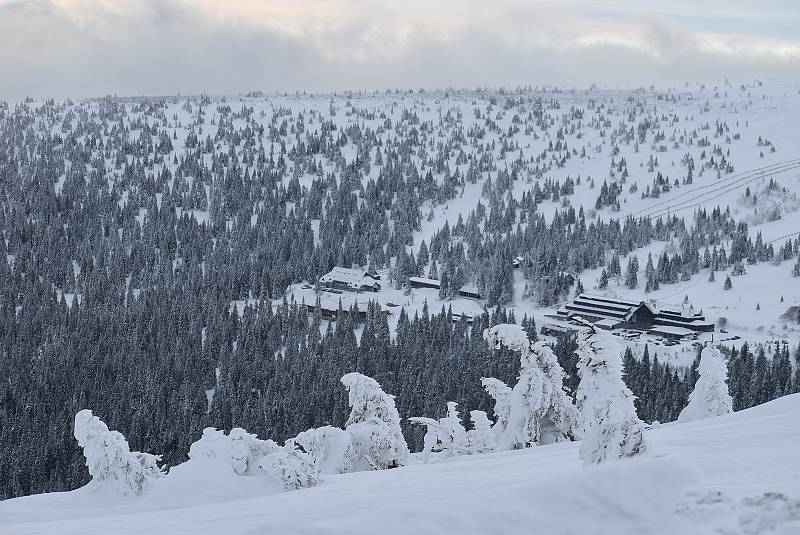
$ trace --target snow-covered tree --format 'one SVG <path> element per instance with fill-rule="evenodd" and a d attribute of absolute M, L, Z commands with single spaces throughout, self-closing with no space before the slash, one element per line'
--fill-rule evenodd
<path fill-rule="evenodd" d="M 551 349 L 543 342 L 537 342 L 532 347 L 523 328 L 513 324 L 501 324 L 485 331 L 484 338 L 497 347 L 501 345 L 520 352 L 521 368 L 519 379 L 508 397 L 509 411 L 504 431 L 498 436 L 498 444 L 501 449 L 518 449 L 544 443 L 569 440 L 576 435 L 577 421 L 577 411 L 563 389 L 564 373 Z M 500 386 L 494 383 L 493 388 Z"/>
<path fill-rule="evenodd" d="M 562 384 L 567 375 L 559 364 L 557 356 L 545 342 L 535 342 L 532 347 L 532 352 L 536 357 L 535 364 L 544 374 L 542 414 L 540 418 L 540 435 L 538 439 L 538 444 L 547 444 L 555 442 L 566 441 L 576 438 L 580 435 L 579 418 L 577 409 Z"/>
<path fill-rule="evenodd" d="M 328 426 L 304 431 L 288 442 L 299 445 L 308 453 L 316 467 L 325 473 L 339 473 L 368 470 L 380 470 L 403 465 L 407 462 L 408 449 L 400 427 L 400 418 L 395 405 L 394 396 L 385 393 L 374 379 L 359 373 L 349 373 L 342 377 L 341 381 L 348 390 L 351 412 L 344 429 Z"/>
<path fill-rule="evenodd" d="M 407 462 L 407 448 L 404 453 L 398 445 L 392 426 L 378 418 L 372 417 L 365 421 L 354 423 L 347 426 L 346 431 L 350 433 L 355 456 L 355 460 L 352 471 L 383 470 L 403 465 Z"/>
<path fill-rule="evenodd" d="M 190 462 L 211 462 L 229 465 L 231 470 L 241 476 L 254 476 L 269 477 L 276 481 L 285 490 L 314 486 L 319 483 L 320 471 L 311 456 L 297 449 L 294 442 L 290 440 L 282 447 L 272 440 L 263 440 L 241 428 L 233 428 L 227 436 L 223 431 L 208 426 L 200 439 L 192 444 L 189 452 Z"/>
<path fill-rule="evenodd" d="M 285 446 L 270 454 L 261 458 L 258 463 L 259 468 L 264 472 L 270 475 L 281 484 L 284 490 L 294 490 L 318 485 L 320 472 L 309 455 L 299 450 L 290 439 Z"/>
<path fill-rule="evenodd" d="M 378 382 L 367 376 L 356 372 L 344 375 L 341 381 L 348 390 L 351 412 L 346 424 L 346 429 L 353 432 L 353 445 L 357 454 L 375 463 L 376 469 L 389 468 L 406 464 L 408 455 L 408 448 L 400 426 L 400 419 L 393 396 L 384 392 Z M 373 444 L 367 444 L 363 441 L 372 437 L 377 441 Z"/>
<path fill-rule="evenodd" d="M 216 459 L 229 463 L 233 471 L 239 475 L 257 475 L 259 471 L 258 463 L 261 458 L 278 450 L 280 446 L 272 440 L 263 440 L 241 428 L 233 428 L 227 436 L 224 431 L 208 427 L 203 430 L 201 438 L 190 446 L 189 456 L 191 460 L 206 459 Z"/>
<path fill-rule="evenodd" d="M 485 412 L 480 410 L 471 410 L 470 415 L 473 424 L 473 428 L 467 432 L 468 446 L 468 451 L 473 454 L 478 453 L 484 453 L 492 451 L 497 447 L 496 439 L 491 427 L 491 423 L 488 418 Z"/>
<path fill-rule="evenodd" d="M 726 381 L 727 377 L 727 367 L 720 353 L 716 348 L 708 346 L 703 349 L 698 369 L 699 377 L 692 392 L 689 396 L 689 402 L 679 415 L 678 422 L 688 422 L 726 414 L 733 411 L 733 405 Z"/>
<path fill-rule="evenodd" d="M 421 453 L 423 462 L 427 463 L 430 459 L 431 453 L 438 450 L 438 446 L 440 442 L 439 435 L 439 421 L 435 419 L 426 417 L 412 417 L 408 419 L 412 424 L 424 425 L 426 428 L 426 432 L 423 438 L 423 449 Z"/>
<path fill-rule="evenodd" d="M 520 325 L 512 324 L 499 324 L 483 331 L 483 338 L 491 345 L 498 349 L 505 347 L 513 351 L 522 351 L 530 349 L 530 342 L 524 329 Z"/>
<path fill-rule="evenodd" d="M 581 380 L 576 394 L 583 430 L 583 439 L 579 449 L 579 457 L 587 464 L 602 462 L 606 460 L 635 455 L 642 453 L 647 449 L 644 434 L 644 425 L 636 414 L 634 403 L 635 397 L 623 382 L 622 375 L 623 371 L 620 347 L 609 334 L 594 328 L 589 328 L 579 333 L 577 354 L 579 358 L 578 370 Z"/>
<path fill-rule="evenodd" d="M 318 428 L 313 428 L 300 433 L 292 440 L 303 448 L 311 457 L 319 469 L 324 473 L 343 473 L 353 471 L 356 465 L 356 456 L 353 446 L 351 433 L 338 427 L 325 426 Z"/>
<path fill-rule="evenodd" d="M 466 430 L 461 423 L 459 414 L 457 410 L 457 402 L 447 402 L 448 411 L 446 416 L 438 420 L 424 417 L 410 417 L 409 422 L 426 426 L 426 433 L 424 437 L 424 444 L 422 455 L 424 461 L 428 462 L 431 452 L 441 452 L 447 456 L 461 455 L 467 453 L 469 444 Z"/>
<path fill-rule="evenodd" d="M 466 452 L 468 445 L 467 433 L 460 420 L 460 416 L 457 409 L 457 403 L 453 402 L 447 402 L 447 416 L 439 420 L 439 437 L 441 444 L 440 450 L 447 455 L 460 455 Z"/>
<path fill-rule="evenodd" d="M 500 436 L 505 432 L 507 425 L 511 409 L 511 397 L 512 389 L 501 380 L 494 378 L 482 378 L 481 382 L 484 388 L 491 397 L 496 401 L 493 410 L 495 417 L 495 422 L 492 426 L 492 430 L 496 437 Z"/>
<path fill-rule="evenodd" d="M 138 452 L 131 452 L 127 441 L 121 433 L 109 430 L 106 424 L 93 414 L 91 410 L 85 409 L 75 414 L 74 435 L 83 450 L 86 462 L 93 484 L 109 488 L 122 494 L 141 495 L 153 481 L 163 476 L 162 470 L 157 466 L 159 456 Z"/>

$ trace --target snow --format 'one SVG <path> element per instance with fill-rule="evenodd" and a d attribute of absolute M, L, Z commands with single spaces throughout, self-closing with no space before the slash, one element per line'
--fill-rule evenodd
<path fill-rule="evenodd" d="M 68 493 L 29 497 L 0 503 L 0 533 L 351 533 L 394 532 L 435 533 L 529 533 L 534 525 L 544 533 L 751 533 L 775 527 L 775 533 L 800 533 L 800 463 L 797 459 L 799 398 L 795 395 L 745 412 L 688 423 L 663 425 L 647 432 L 648 454 L 638 458 L 583 469 L 578 462 L 577 443 L 542 446 L 520 451 L 455 458 L 428 466 L 417 464 L 382 472 L 325 475 L 321 486 L 285 494 L 266 478 L 241 477 L 210 465 L 200 470 L 178 465 L 143 496 L 134 499 L 103 495 L 91 487 Z M 797 167 L 781 164 L 797 157 L 797 84 L 768 81 L 739 94 L 731 86 L 713 90 L 694 84 L 676 92 L 677 102 L 647 94 L 647 104 L 662 114 L 674 112 L 682 120 L 665 132 L 703 130 L 702 125 L 724 120 L 743 138 L 730 144 L 713 136 L 712 142 L 730 150 L 737 173 L 718 178 L 710 171 L 694 176 L 694 186 L 675 188 L 656 199 L 639 197 L 654 175 L 641 166 L 653 152 L 643 145 L 640 153 L 620 144 L 631 174 L 620 198 L 621 212 L 597 211 L 600 218 L 673 213 L 691 218 L 692 209 L 730 206 L 734 217 L 751 223 L 751 237 L 759 232 L 776 247 L 798 233 L 800 178 Z M 710 321 L 724 323 L 729 333 L 701 334 L 699 340 L 741 344 L 740 337 L 759 342 L 788 339 L 793 348 L 800 339 L 800 325 L 780 318 L 789 308 L 800 306 L 800 279 L 790 277 L 792 262 L 748 264 L 746 276 L 734 277 L 731 291 L 721 291 L 727 272 L 716 273 L 716 282 L 710 282 L 707 268 L 688 280 L 646 294 L 640 271 L 640 287 L 632 290 L 613 277 L 601 296 L 619 296 L 636 303 L 652 299 L 660 309 L 673 308 L 686 294 Z M 451 305 L 455 314 L 482 314 L 482 303 L 469 299 L 440 300 L 436 289 L 416 289 L 406 295 L 383 276 L 380 293 L 320 293 L 323 306 L 337 307 L 340 298 L 345 308 L 357 301 L 362 311 L 370 299 L 395 312 L 389 320 L 393 330 L 401 306 L 412 315 L 427 304 L 431 311 Z M 591 212 L 599 188 L 589 188 L 590 175 L 599 187 L 607 173 L 611 147 L 594 129 L 577 127 L 582 141 L 567 133 L 570 147 L 587 146 L 588 159 L 574 158 L 546 175 L 555 179 L 583 177 L 568 203 Z M 472 125 L 472 100 L 483 96 L 458 91 L 422 97 L 352 96 L 357 105 L 387 108 L 418 109 L 422 120 L 435 120 L 439 109 L 450 106 L 464 112 L 464 128 Z M 443 205 L 423 205 L 422 229 L 414 234 L 414 251 L 446 222 L 452 225 L 482 201 L 483 179 Z M 601 113 L 614 123 L 625 118 L 627 90 L 594 91 L 543 95 L 561 101 L 563 110 L 572 104 L 587 109 L 587 117 Z M 276 97 L 260 101 L 238 98 L 259 108 L 327 108 L 332 99 L 341 106 L 342 97 Z M 660 170 L 674 179 L 686 171 L 676 163 L 686 151 L 698 158 L 699 146 L 668 147 L 659 155 Z M 535 308 L 530 300 L 521 297 L 525 281 L 517 270 L 513 309 L 517 317 L 534 316 L 539 326 L 552 310 Z M 657 350 L 660 361 L 687 366 L 696 355 L 688 343 L 673 350 L 660 346 Z M 536 142 L 526 135 L 517 137 L 526 157 L 534 156 L 549 139 L 549 132 Z M 495 412 L 506 413 L 510 387 L 483 382 L 499 401 Z M 633 252 L 641 260 L 675 245 L 657 241 Z M 287 297 L 315 304 L 314 289 L 292 286 Z M 779 150 L 760 156 L 754 139 L 763 133 Z M 640 342 L 624 342 L 640 354 L 643 344 L 660 345 L 655 338 L 642 333 Z M 513 183 L 513 195 L 518 198 L 534 184 L 524 178 Z M 603 268 L 579 274 L 585 286 L 591 289 Z M 549 220 L 562 203 L 546 201 L 538 208 Z M 340 127 L 361 119 L 341 113 L 334 120 Z M 208 222 L 208 211 L 191 210 L 197 222 Z M 135 219 L 143 225 L 149 211 L 140 207 Z M 506 131 L 512 113 L 496 121 Z M 342 149 L 348 161 L 355 155 L 351 144 Z M 769 178 L 774 177 L 781 189 L 767 189 Z M 319 220 L 310 222 L 319 243 Z M 60 192 L 65 182 L 63 174 L 54 186 Z M 628 194 L 630 184 L 638 184 L 639 193 Z M 82 296 L 65 293 L 68 304 Z M 308 185 L 312 176 L 303 174 L 300 185 Z M 214 137 L 217 127 L 207 123 L 208 134 Z M 596 99 L 601 106 L 588 108 L 587 100 Z M 234 301 L 239 310 L 252 300 Z M 747 186 L 758 200 L 743 195 Z M 205 392 L 210 405 L 214 389 Z"/>
<path fill-rule="evenodd" d="M 520 374 L 517 384 L 511 389 L 501 381 L 493 378 L 482 378 L 482 385 L 495 400 L 497 442 L 500 449 L 517 449 L 567 440 L 579 435 L 577 410 L 563 388 L 564 373 L 555 355 L 545 342 L 539 341 L 531 344 L 524 329 L 517 324 L 500 324 L 484 331 L 484 338 L 495 347 L 504 346 L 520 353 Z"/>
<path fill-rule="evenodd" d="M 525 159 L 536 158 L 563 127 L 566 144 L 580 152 L 585 145 L 587 157 L 575 156 L 545 172 L 544 180 L 581 179 L 573 194 L 542 202 L 537 209 L 550 222 L 555 211 L 567 205 L 585 210 L 587 220 L 678 214 L 691 224 L 693 210 L 730 207 L 734 218 L 749 222 L 751 239 L 759 232 L 776 247 L 799 232 L 800 148 L 795 139 L 800 87 L 796 81 L 768 80 L 710 85 L 691 83 L 678 87 L 631 90 L 594 88 L 584 91 L 535 90 L 523 96 L 558 103 L 558 108 L 545 107 L 546 116 L 554 121 L 546 131 L 518 132 L 513 137 Z M 681 309 L 680 302 L 687 294 L 697 311 L 702 311 L 710 323 L 727 322 L 728 336 L 713 335 L 714 341 L 740 345 L 737 337 L 761 343 L 784 338 L 794 347 L 800 340 L 800 326 L 779 319 L 789 306 L 800 306 L 799 280 L 790 276 L 793 262 L 748 264 L 746 275 L 733 278 L 733 289 L 723 292 L 724 272 L 716 273 L 717 282 L 708 282 L 709 272 L 706 268 L 687 281 L 661 285 L 660 289 L 646 294 L 642 272 L 638 289 L 627 289 L 622 278 L 611 278 L 605 291 L 595 287 L 603 267 L 578 274 L 588 293 L 619 297 L 636 303 L 646 301 L 659 309 Z M 499 97 L 490 91 L 454 90 L 407 94 L 272 95 L 259 98 L 235 96 L 225 99 L 234 108 L 241 104 L 254 107 L 256 116 L 284 108 L 297 112 L 315 110 L 342 130 L 356 123 L 378 129 L 387 117 L 396 124 L 404 110 L 412 110 L 421 120 L 438 124 L 443 109 L 461 114 L 461 128 L 485 127 L 487 99 Z M 381 291 L 357 299 L 363 311 L 368 300 L 377 300 L 389 315 L 389 328 L 394 331 L 401 306 L 411 316 L 427 305 L 431 312 L 452 306 L 454 313 L 473 317 L 483 312 L 482 301 L 460 297 L 441 301 L 437 289 L 419 288 L 406 292 L 395 288 L 387 272 L 381 273 Z M 416 255 L 423 240 L 430 245 L 432 236 L 446 223 L 453 227 L 460 216 L 465 219 L 480 201 L 489 210 L 489 199 L 483 196 L 483 187 L 490 173 L 484 172 L 475 184 L 466 183 L 464 190 L 442 204 L 426 201 L 421 207 L 422 220 L 411 247 Z M 628 121 L 633 101 L 645 107 L 634 115 L 637 122 L 646 114 L 658 119 L 666 139 L 654 141 L 652 135 L 637 148 L 610 131 Z M 625 157 L 629 175 L 620 195 L 620 211 L 594 208 L 601 183 L 608 178 L 611 158 L 618 162 Z M 639 355 L 645 342 L 657 351 L 660 361 L 687 367 L 695 355 L 690 341 L 666 347 L 654 336 L 644 333 L 638 341 L 625 342 Z M 516 317 L 533 316 L 539 326 L 554 309 L 538 308 L 532 300 L 523 296 L 526 280 L 515 270 L 514 301 L 509 305 Z M 686 176 L 685 154 L 695 161 L 693 184 L 673 187 L 656 198 L 641 196 L 659 171 L 672 181 Z M 531 102 L 505 110 L 495 104 L 490 115 L 500 131 L 507 132 L 515 114 L 528 114 Z M 716 145 L 735 168 L 735 172 L 718 176 L 711 168 L 700 171 Z M 656 258 L 675 243 L 654 242 L 632 252 L 643 264 L 649 252 Z M 314 304 L 318 294 L 295 284 L 287 292 L 286 299 Z M 512 185 L 512 195 L 517 199 L 534 187 L 535 181 L 524 172 Z M 571 105 L 586 112 L 582 120 L 563 119 Z M 469 163 L 456 163 L 454 155 L 447 163 L 451 171 L 465 173 Z M 499 169 L 508 163 L 497 149 L 489 149 Z M 348 162 L 356 155 L 353 143 L 341 148 Z M 375 112 L 374 120 L 349 112 L 351 108 Z M 311 220 L 315 242 L 319 244 L 319 220 Z M 308 131 L 319 131 L 320 122 L 312 119 L 305 124 Z M 179 102 L 170 110 L 189 121 Z M 657 156 L 659 165 L 652 171 L 647 168 L 650 156 Z M 369 178 L 376 179 L 382 166 L 372 164 Z M 715 130 L 716 123 L 727 125 L 730 130 L 718 135 Z M 335 169 L 323 158 L 319 159 L 326 173 Z M 771 146 L 757 146 L 759 136 L 769 139 Z M 312 175 L 300 175 L 301 185 L 309 185 Z M 609 127 L 594 127 L 590 121 L 608 121 Z M 218 127 L 207 123 L 208 132 L 213 138 Z M 699 336 L 700 342 L 711 341 L 711 333 Z M 410 157 L 417 166 L 423 162 L 416 154 Z M 288 151 L 295 141 L 290 135 L 286 140 Z M 709 146 L 698 144 L 699 138 L 708 138 Z M 479 119 L 474 116 L 476 106 L 484 113 Z M 779 187 L 767 189 L 771 178 Z M 752 194 L 749 200 L 744 193 L 748 186 Z M 497 139 L 491 132 L 483 141 Z M 330 117 L 331 105 L 339 112 Z M 782 218 L 772 220 L 777 209 Z M 755 312 L 754 296 L 761 308 Z M 276 307 L 282 302 L 282 296 L 273 302 Z M 338 296 L 329 307 L 338 307 Z M 635 183 L 637 192 L 628 191 Z M 623 269 L 628 258 L 621 258 Z"/>
<path fill-rule="evenodd" d="M 440 286 L 440 282 L 438 279 L 434 279 L 426 277 L 413 276 L 408 278 L 409 283 L 416 283 L 438 287 Z"/>
<path fill-rule="evenodd" d="M 689 397 L 689 402 L 679 415 L 678 421 L 687 422 L 727 414 L 733 411 L 733 402 L 726 382 L 727 378 L 727 367 L 718 349 L 711 347 L 705 347 L 702 351 L 698 371 L 699 377 Z"/>
<path fill-rule="evenodd" d="M 679 336 L 686 336 L 691 334 L 696 331 L 683 327 L 679 327 L 664 325 L 662 326 L 655 326 L 649 330 L 655 334 L 667 334 Z"/>
<path fill-rule="evenodd" d="M 152 492 L 134 499 L 98 494 L 89 489 L 27 497 L 0 503 L 3 535 L 114 534 L 169 533 L 173 535 L 208 533 L 244 534 L 267 533 L 317 534 L 416 533 L 443 534 L 530 533 L 534 525 L 540 533 L 691 534 L 797 533 L 800 528 L 800 460 L 798 456 L 800 395 L 793 395 L 741 412 L 685 424 L 666 424 L 648 431 L 649 455 L 585 468 L 577 460 L 577 443 L 564 443 L 508 452 L 458 457 L 434 464 L 418 464 L 391 470 L 326 476 L 319 487 L 279 493 L 258 478 L 216 474 L 204 479 L 161 480 Z"/>
<path fill-rule="evenodd" d="M 353 269 L 336 266 L 331 271 L 320 278 L 320 283 L 341 283 L 346 284 L 355 289 L 359 289 L 363 287 L 373 287 L 379 282 L 374 279 L 366 275 L 364 270 Z"/>
<path fill-rule="evenodd" d="M 92 478 L 90 485 L 99 491 L 124 495 L 140 495 L 159 478 L 164 476 L 157 464 L 161 457 L 145 453 L 130 451 L 128 443 L 124 436 L 116 431 L 112 431 L 97 417 L 93 415 L 91 410 L 83 409 L 77 413 L 74 422 L 74 435 L 83 450 L 88 470 Z"/>
<path fill-rule="evenodd" d="M 579 451 L 580 458 L 587 464 L 597 464 L 620 458 L 640 455 L 648 450 L 643 421 L 639 420 L 633 403 L 635 398 L 622 379 L 623 371 L 620 347 L 606 331 L 590 329 L 578 333 L 578 374 L 581 379 L 575 396 L 580 413 L 583 438 Z"/>
<path fill-rule="evenodd" d="M 602 319 L 594 323 L 597 326 L 601 328 L 613 329 L 620 324 L 620 320 L 608 319 Z"/>

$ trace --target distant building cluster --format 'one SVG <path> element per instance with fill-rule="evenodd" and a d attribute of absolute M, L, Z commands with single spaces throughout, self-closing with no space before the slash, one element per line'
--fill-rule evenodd
<path fill-rule="evenodd" d="M 413 288 L 427 288 L 439 290 L 441 287 L 441 280 L 424 277 L 413 276 L 408 278 L 408 284 Z M 477 299 L 481 299 L 482 295 L 477 287 L 473 285 L 464 285 L 458 290 L 457 295 L 461 297 Z"/>
<path fill-rule="evenodd" d="M 341 314 L 352 314 L 360 320 L 366 319 L 366 310 L 370 301 L 376 301 L 384 313 L 390 314 L 398 305 L 391 302 L 385 302 L 382 298 L 372 297 L 368 294 L 381 292 L 381 276 L 374 270 L 336 266 L 318 280 L 318 288 L 315 303 L 305 302 L 309 311 L 319 309 L 322 316 L 333 320 Z M 438 279 L 412 276 L 408 278 L 408 286 L 412 288 L 424 288 L 440 290 L 442 282 Z M 457 292 L 458 297 L 473 299 L 483 299 L 480 291 L 475 285 L 464 285 Z M 464 318 L 470 325 L 474 319 L 472 314 L 455 311 L 452 320 L 456 322 Z M 304 285 L 304 289 L 311 290 L 311 285 Z M 359 296 L 364 292 L 367 296 Z"/>

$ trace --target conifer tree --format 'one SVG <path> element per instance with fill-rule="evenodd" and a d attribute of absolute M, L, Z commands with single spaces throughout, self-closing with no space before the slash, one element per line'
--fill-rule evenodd
<path fill-rule="evenodd" d="M 733 411 L 732 400 L 726 383 L 727 377 L 727 369 L 719 351 L 715 348 L 707 346 L 703 349 L 698 369 L 699 377 L 692 392 L 689 396 L 689 403 L 679 415 L 678 421 L 685 422 L 726 414 Z"/>
<path fill-rule="evenodd" d="M 646 451 L 647 447 L 644 434 L 644 426 L 637 416 L 634 406 L 634 396 L 622 380 L 622 361 L 618 344 L 607 334 L 590 327 L 579 333 L 578 352 L 579 359 L 578 368 L 581 379 L 576 395 L 583 428 L 583 438 L 579 450 L 579 457 L 587 464 L 596 464 L 611 459 L 638 455 Z"/>

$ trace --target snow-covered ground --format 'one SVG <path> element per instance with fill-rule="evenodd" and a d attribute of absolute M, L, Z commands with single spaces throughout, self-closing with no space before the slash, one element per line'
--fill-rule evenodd
<path fill-rule="evenodd" d="M 349 93 L 332 95 L 280 94 L 255 97 L 227 96 L 206 105 L 202 134 L 215 139 L 219 129 L 217 105 L 253 108 L 252 120 L 266 126 L 278 109 L 291 130 L 303 114 L 306 131 L 319 133 L 323 120 L 333 122 L 341 132 L 354 125 L 371 128 L 382 144 L 399 135 L 386 121 L 408 128 L 402 113 L 412 113 L 434 130 L 420 146 L 428 152 L 427 160 L 413 153 L 410 160 L 422 170 L 428 169 L 438 140 L 448 139 L 457 130 L 484 129 L 485 135 L 459 147 L 472 159 L 485 149 L 498 170 L 507 167 L 520 152 L 529 163 L 543 154 L 541 166 L 551 163 L 547 146 L 562 139 L 575 154 L 558 166 L 548 167 L 541 180 L 581 180 L 572 194 L 564 195 L 556 202 L 545 200 L 537 208 L 548 220 L 566 205 L 585 209 L 588 221 L 678 214 L 691 226 L 694 210 L 730 207 L 733 218 L 749 223 L 752 240 L 758 232 L 777 249 L 800 231 L 800 148 L 796 133 L 800 109 L 800 82 L 770 79 L 710 84 L 696 82 L 670 88 L 630 89 L 594 88 L 587 90 L 538 90 L 520 93 L 521 104 L 505 107 L 506 94 L 468 90 L 397 93 Z M 779 319 L 791 306 L 800 306 L 800 279 L 791 277 L 792 260 L 778 265 L 767 263 L 747 267 L 747 274 L 733 278 L 733 289 L 722 291 L 727 272 L 718 272 L 712 283 L 707 268 L 683 283 L 663 284 L 658 291 L 645 294 L 641 272 L 639 288 L 632 290 L 612 279 L 605 293 L 628 299 L 654 300 L 658 305 L 679 305 L 686 295 L 696 310 L 702 309 L 710 322 L 725 319 L 730 336 L 757 342 L 785 339 L 794 347 L 800 340 L 800 326 Z M 451 227 L 475 209 L 478 202 L 489 205 L 482 193 L 488 175 L 498 176 L 488 172 L 441 205 L 427 200 L 421 207 L 421 228 L 414 233 L 414 252 L 447 222 Z M 431 312 L 451 305 L 456 313 L 473 315 L 482 312 L 482 301 L 456 298 L 442 303 L 435 290 L 413 290 L 408 296 L 385 283 L 380 294 L 358 296 L 362 310 L 368 299 L 405 308 L 411 317 L 426 304 Z M 165 108 L 166 126 L 176 133 L 173 152 L 166 161 L 187 155 L 186 136 L 200 125 L 194 123 L 202 106 L 192 98 L 170 100 Z M 620 210 L 594 209 L 602 182 L 621 179 L 618 166 L 624 158 L 629 174 L 619 195 Z M 552 309 L 542 309 L 522 294 L 526 281 L 517 273 L 513 302 L 509 306 L 519 318 L 533 315 L 540 326 Z M 680 182 L 687 174 L 687 157 L 696 164 L 692 185 L 679 185 L 655 198 L 641 196 L 659 174 Z M 690 343 L 671 348 L 657 348 L 662 360 L 685 366 L 694 356 Z M 648 252 L 656 259 L 671 244 L 656 242 L 633 252 L 644 266 Z M 511 189 L 518 200 L 538 182 L 524 171 Z M 286 298 L 313 304 L 317 297 L 299 284 L 289 287 Z M 531 130 L 508 131 L 541 105 L 542 120 L 525 122 Z M 601 269 L 578 274 L 586 289 L 594 292 Z M 457 150 L 447 158 L 448 169 L 465 174 L 470 164 L 456 161 Z M 710 160 L 730 162 L 735 172 L 727 173 L 704 167 Z M 280 137 L 289 153 L 304 136 L 291 134 Z M 320 153 L 313 158 L 329 173 L 341 171 Z M 635 131 L 645 120 L 649 126 L 645 142 L 637 143 Z M 351 142 L 341 148 L 346 162 L 356 157 L 356 146 Z M 208 221 L 209 211 L 193 210 L 187 212 L 200 223 Z M 378 178 L 382 165 L 374 164 L 363 180 Z M 301 186 L 310 187 L 313 176 L 305 172 L 298 177 Z M 130 120 L 155 120 L 131 109 Z M 501 153 L 502 140 L 513 141 L 515 149 Z M 230 119 L 235 128 L 247 126 L 245 117 Z M 317 243 L 320 220 L 311 220 Z M 776 190 L 766 190 L 770 179 L 778 185 Z M 143 223 L 147 210 L 142 208 L 137 219 Z M 397 313 L 388 319 L 393 331 Z M 442 121 L 448 113 L 458 120 Z M 56 191 L 63 187 L 63 178 L 58 179 Z M 442 173 L 435 172 L 435 181 L 442 181 Z M 571 116 L 571 107 L 583 113 Z M 620 259 L 624 270 L 628 258 Z M 650 159 L 659 163 L 650 169 Z M 286 186 L 291 175 L 282 177 Z M 642 337 L 652 345 L 656 340 Z"/>
<path fill-rule="evenodd" d="M 537 208 L 548 220 L 566 204 L 586 210 L 588 222 L 596 219 L 677 215 L 692 224 L 694 210 L 729 207 L 735 220 L 747 222 L 752 240 L 759 233 L 777 249 L 800 233 L 800 151 L 795 128 L 800 107 L 800 83 L 767 79 L 740 85 L 726 82 L 717 86 L 696 83 L 670 89 L 630 90 L 595 89 L 587 91 L 542 93 L 560 106 L 544 110 L 553 121 L 545 131 L 517 132 L 513 137 L 525 158 L 535 158 L 551 143 L 555 143 L 560 128 L 570 149 L 586 150 L 586 158 L 574 156 L 558 167 L 550 168 L 543 178 L 557 180 L 582 178 L 574 193 L 554 202 L 546 199 Z M 770 262 L 746 266 L 747 274 L 732 278 L 733 288 L 725 292 L 722 287 L 730 269 L 715 273 L 715 281 L 709 282 L 709 269 L 703 269 L 688 281 L 661 285 L 661 289 L 646 294 L 642 271 L 638 289 L 629 290 L 622 280 L 611 280 L 605 292 L 595 289 L 602 268 L 582 272 L 579 277 L 587 290 L 633 300 L 646 300 L 662 306 L 679 306 L 685 297 L 712 322 L 724 322 L 727 333 L 716 332 L 714 340 L 739 345 L 745 340 L 762 343 L 786 339 L 794 348 L 800 340 L 800 326 L 780 319 L 790 306 L 800 306 L 800 279 L 790 276 L 794 259 L 776 265 Z M 381 110 L 397 121 L 401 109 L 412 109 L 423 120 L 437 121 L 444 110 L 456 110 L 463 115 L 463 129 L 485 126 L 485 117 L 475 118 L 474 109 L 484 107 L 487 96 L 464 90 L 445 94 L 371 95 L 349 95 L 350 107 L 342 96 L 333 99 L 345 109 Z M 467 183 L 461 193 L 442 204 L 424 203 L 422 228 L 413 235 L 415 251 L 447 222 L 452 228 L 460 216 L 465 220 L 478 203 L 489 204 L 482 194 L 486 173 L 476 184 Z M 456 298 L 442 302 L 435 290 L 413 290 L 408 296 L 385 283 L 380 294 L 358 296 L 362 310 L 369 299 L 403 306 L 411 316 L 426 304 L 431 312 L 452 306 L 454 312 L 473 315 L 482 311 L 482 301 Z M 621 190 L 619 211 L 593 210 L 601 185 L 623 158 L 627 163 L 628 177 Z M 641 145 L 611 132 L 634 117 L 631 129 L 650 111 L 664 137 L 657 141 L 650 134 Z M 654 337 L 643 336 L 640 343 L 628 342 L 640 352 L 645 342 L 655 347 L 661 361 L 687 366 L 696 355 L 689 341 L 673 347 L 659 346 Z M 522 297 L 526 280 L 517 273 L 512 309 L 519 320 L 526 313 L 542 325 L 554 310 L 538 308 L 531 298 Z M 655 198 L 641 196 L 660 172 L 672 182 L 687 175 L 686 156 L 691 157 L 696 166 L 692 185 L 679 185 Z M 328 106 L 330 99 L 277 95 L 268 99 L 270 106 L 296 109 Z M 514 114 L 526 115 L 531 106 L 501 110 L 498 104 L 490 115 L 503 133 L 513 126 Z M 656 242 L 632 252 L 643 267 L 650 252 L 654 260 L 675 244 Z M 513 183 L 512 194 L 517 199 L 534 188 L 536 181 L 524 176 Z M 734 172 L 717 174 L 712 168 L 701 169 L 712 156 L 718 163 L 722 157 L 734 167 Z M 288 298 L 313 304 L 314 294 L 294 284 L 287 293 Z M 491 153 L 499 170 L 517 155 L 516 149 L 501 157 L 497 149 Z M 342 127 L 365 119 L 341 113 L 331 119 Z M 571 105 L 587 112 L 581 120 L 567 118 Z M 447 163 L 465 173 L 468 165 L 456 163 L 454 158 Z M 258 109 L 264 102 L 241 98 Z M 397 313 L 388 318 L 393 331 Z M 653 157 L 659 162 L 652 170 L 648 164 Z M 369 176 L 376 177 L 380 166 L 374 166 Z M 777 187 L 771 191 L 766 187 L 772 179 Z M 710 341 L 711 335 L 702 335 L 700 342 Z M 629 106 L 635 100 L 643 109 Z M 620 259 L 624 271 L 628 258 Z M 723 243 L 729 252 L 730 242 Z"/>
<path fill-rule="evenodd" d="M 534 533 L 561 534 L 800 534 L 800 393 L 741 412 L 686 424 L 671 423 L 648 430 L 649 452 L 643 457 L 586 467 L 579 462 L 576 442 L 509 452 L 460 457 L 437 463 L 412 465 L 392 470 L 327 476 L 319 487 L 279 493 L 259 479 L 219 473 L 165 478 L 139 498 L 102 495 L 86 487 L 72 492 L 38 495 L 0 502 L 0 531 L 3 535 L 98 534 L 303 534 L 340 533 L 489 534 Z"/>

